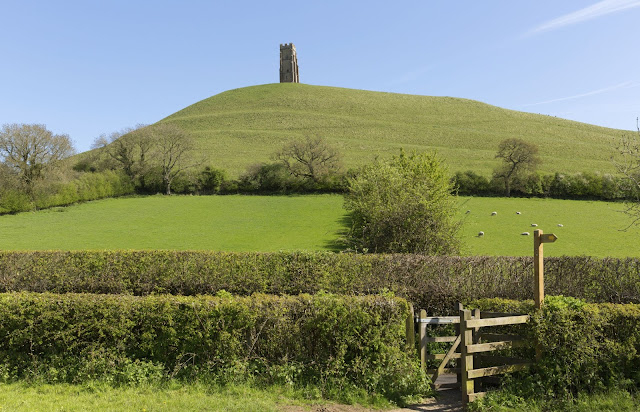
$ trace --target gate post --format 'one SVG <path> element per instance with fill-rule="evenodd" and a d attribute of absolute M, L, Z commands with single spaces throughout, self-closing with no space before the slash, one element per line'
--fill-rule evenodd
<path fill-rule="evenodd" d="M 456 374 L 456 380 L 457 384 L 462 382 L 461 366 L 462 364 L 459 358 L 454 361 L 455 368 L 459 370 Z M 461 334 L 461 323 L 459 323 L 454 326 L 454 335 L 457 335 L 456 336 Z M 459 314 L 463 309 L 463 305 L 459 302 L 455 305 L 455 309 L 454 313 L 458 313 Z"/>
<path fill-rule="evenodd" d="M 415 327 L 414 308 L 412 304 L 409 304 L 409 313 L 406 320 L 406 340 L 408 350 L 413 354 L 415 353 Z"/>
<path fill-rule="evenodd" d="M 469 379 L 468 371 L 473 370 L 473 354 L 469 354 L 467 351 L 469 345 L 473 344 L 473 330 L 467 327 L 467 321 L 472 319 L 472 315 L 470 310 L 460 310 L 460 334 L 461 340 L 460 344 L 461 360 L 461 376 L 462 400 L 465 407 L 470 401 L 470 395 L 474 395 L 474 383 L 473 379 Z"/>
<path fill-rule="evenodd" d="M 426 343 L 427 345 L 426 338 L 426 323 L 421 321 L 427 317 L 426 309 L 425 311 L 424 309 L 420 311 L 419 321 L 420 320 L 419 326 L 420 352 L 421 365 L 422 369 L 426 370 L 426 364 L 427 350 Z"/>

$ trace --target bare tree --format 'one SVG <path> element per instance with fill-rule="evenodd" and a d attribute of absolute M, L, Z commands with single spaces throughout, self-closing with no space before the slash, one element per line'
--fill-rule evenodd
<path fill-rule="evenodd" d="M 46 129 L 46 125 L 38 124 L 4 124 L 0 133 L 0 158 L 11 170 L 19 176 L 28 194 L 32 196 L 34 183 L 43 177 L 47 170 L 61 160 L 73 154 L 74 150 L 69 136 L 65 134 L 57 135 Z"/>
<path fill-rule="evenodd" d="M 176 177 L 186 170 L 199 164 L 191 155 L 194 149 L 195 145 L 193 138 L 186 132 L 174 124 L 166 123 L 162 123 L 153 126 L 149 126 L 145 131 L 150 137 L 153 146 L 154 154 L 154 158 L 160 168 L 163 185 L 167 195 L 171 195 L 171 185 Z"/>
<path fill-rule="evenodd" d="M 636 225 L 640 225 L 640 126 L 637 118 L 637 133 L 623 136 L 621 141 L 616 150 L 618 156 L 611 158 L 616 168 L 625 178 L 625 187 L 623 188 L 627 193 L 629 199 L 626 204 L 626 208 L 625 212 L 633 219 L 627 228 Z"/>
<path fill-rule="evenodd" d="M 526 172 L 533 172 L 541 161 L 538 155 L 538 148 L 536 145 L 517 138 L 510 138 L 502 141 L 499 145 L 498 151 L 495 158 L 502 159 L 502 163 L 494 172 L 494 177 L 504 179 L 506 196 L 510 197 L 511 187 L 514 180 Z"/>
<path fill-rule="evenodd" d="M 339 152 L 328 144 L 322 137 L 307 137 L 303 140 L 296 140 L 286 145 L 273 155 L 273 159 L 282 162 L 291 174 L 297 177 L 306 178 L 318 183 L 325 177 L 340 170 L 341 165 L 341 161 Z"/>

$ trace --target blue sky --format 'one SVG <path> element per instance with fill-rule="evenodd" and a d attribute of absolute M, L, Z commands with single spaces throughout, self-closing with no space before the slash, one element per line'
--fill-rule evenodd
<path fill-rule="evenodd" d="M 399 1 L 310 1 L 306 2 L 230 1 L 96 1 L 18 1 L 0 0 L 3 34 L 0 39 L 0 123 L 42 123 L 56 133 L 69 133 L 79 151 L 87 150 L 97 136 L 140 123 L 152 123 L 198 101 L 230 89 L 279 81 L 279 43 L 294 42 L 298 51 L 301 83 L 389 92 L 469 98 L 505 108 L 555 116 L 610 127 L 633 130 L 640 112 L 640 0 L 575 1 L 571 0 Z"/>

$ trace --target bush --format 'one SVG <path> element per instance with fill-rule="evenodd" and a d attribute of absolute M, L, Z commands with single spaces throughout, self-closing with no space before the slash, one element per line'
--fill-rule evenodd
<path fill-rule="evenodd" d="M 78 178 L 68 183 L 49 187 L 53 194 L 43 194 L 36 199 L 36 206 L 41 209 L 58 206 L 64 206 L 84 201 L 88 201 L 112 197 L 116 197 L 134 193 L 134 186 L 130 179 L 124 174 L 112 171 L 106 171 L 98 173 L 84 173 Z"/>
<path fill-rule="evenodd" d="M 227 178 L 226 172 L 221 169 L 216 169 L 207 165 L 199 174 L 197 179 L 198 181 L 198 191 L 205 194 L 210 194 L 219 193 L 222 186 Z"/>
<path fill-rule="evenodd" d="M 487 178 L 470 170 L 463 172 L 456 172 L 452 179 L 452 186 L 456 189 L 458 194 L 463 195 L 490 195 L 493 191 L 489 181 Z"/>
<path fill-rule="evenodd" d="M 241 253 L 190 251 L 0 251 L 0 292 L 23 291 L 66 293 L 70 292 L 143 295 L 169 293 L 179 295 L 214 295 L 220 290 L 226 290 L 236 295 L 250 295 L 255 292 L 277 294 L 316 293 L 321 290 L 334 293 L 367 294 L 388 290 L 412 302 L 415 306 L 435 314 L 448 314 L 457 302 L 465 303 L 476 299 L 497 297 L 521 300 L 533 298 L 533 259 L 529 257 L 434 257 L 419 255 L 359 255 L 316 252 Z M 551 257 L 545 259 L 545 279 L 547 295 L 570 295 L 591 302 L 640 303 L 640 259 L 634 258 Z"/>
<path fill-rule="evenodd" d="M 0 295 L 0 368 L 11 378 L 24 378 L 78 382 L 96 378 L 116 382 L 147 382 L 169 377 L 189 379 L 212 379 L 219 383 L 260 379 L 270 383 L 288 383 L 302 387 L 311 383 L 327 389 L 335 385 L 347 385 L 398 400 L 405 396 L 424 394 L 428 391 L 428 382 L 420 371 L 413 352 L 406 350 L 404 335 L 408 304 L 404 300 L 388 296 L 342 297 L 328 294 L 275 297 L 266 295 L 235 297 L 223 292 L 220 297 L 194 297 L 152 296 L 144 297 L 99 295 L 11 293 Z"/>
<path fill-rule="evenodd" d="M 640 306 L 636 304 L 592 304 L 572 297 L 556 296 L 547 296 L 542 311 L 534 311 L 532 302 L 519 302 L 489 299 L 472 303 L 483 310 L 513 311 L 532 314 L 532 321 L 526 325 L 528 339 L 532 342 L 540 342 L 542 357 L 528 372 L 516 374 L 513 379 L 507 380 L 506 390 L 520 397 L 531 398 L 541 397 L 548 401 L 570 401 L 582 393 L 602 392 L 613 389 L 637 390 L 640 386 Z"/>
<path fill-rule="evenodd" d="M 29 211 L 33 209 L 33 205 L 29 196 L 25 193 L 21 191 L 14 189 L 9 189 L 0 192 L 0 214 L 24 212 L 25 211 Z"/>
<path fill-rule="evenodd" d="M 459 250 L 460 242 L 457 236 L 459 222 L 455 220 L 456 208 L 456 199 L 451 194 L 453 187 L 447 175 L 447 171 L 435 155 L 426 153 L 406 155 L 402 152 L 399 156 L 386 161 L 378 161 L 362 168 L 356 176 L 348 180 L 348 192 L 345 198 L 345 208 L 350 212 L 352 219 L 352 226 L 347 239 L 350 245 L 357 250 L 367 250 L 380 253 L 420 253 L 430 255 L 456 254 Z"/>

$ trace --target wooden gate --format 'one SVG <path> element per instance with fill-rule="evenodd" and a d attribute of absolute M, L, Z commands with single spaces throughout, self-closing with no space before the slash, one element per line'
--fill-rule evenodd
<path fill-rule="evenodd" d="M 485 396 L 486 392 L 476 392 L 475 379 L 490 377 L 527 368 L 532 363 L 526 360 L 508 357 L 486 355 L 487 352 L 508 349 L 528 345 L 521 336 L 492 333 L 486 329 L 490 327 L 521 324 L 529 321 L 529 315 L 489 312 L 482 312 L 478 310 L 465 310 L 460 303 L 458 306 L 459 316 L 427 317 L 423 309 L 415 320 L 419 335 L 419 349 L 422 367 L 426 369 L 427 361 L 438 361 L 438 367 L 427 370 L 435 384 L 439 376 L 448 373 L 455 373 L 457 378 L 455 383 L 440 385 L 435 387 L 461 387 L 463 405 Z M 427 326 L 455 325 L 455 334 L 451 336 L 427 336 Z M 433 354 L 428 352 L 429 343 L 450 343 L 451 345 L 445 354 Z M 480 363 L 498 365 L 478 368 L 474 367 L 474 362 L 478 366 Z M 451 367 L 447 366 L 451 362 L 455 364 Z"/>

